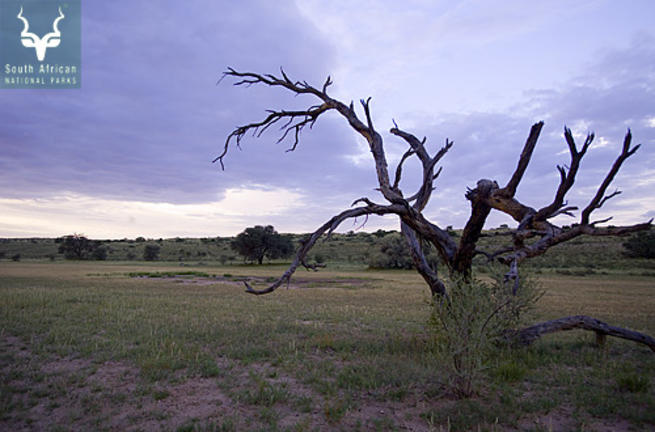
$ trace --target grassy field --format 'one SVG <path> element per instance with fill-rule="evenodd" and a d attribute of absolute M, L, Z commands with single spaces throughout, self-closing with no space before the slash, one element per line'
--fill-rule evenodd
<path fill-rule="evenodd" d="M 645 347 L 611 338 L 603 348 L 595 347 L 593 334 L 581 331 L 548 336 L 529 348 L 501 351 L 488 368 L 479 395 L 460 401 L 447 391 L 442 365 L 435 356 L 434 339 L 428 328 L 428 291 L 413 271 L 372 271 L 356 264 L 318 272 L 299 272 L 290 287 L 260 298 L 245 294 L 240 280 L 246 277 L 261 285 L 281 273 L 283 266 L 219 266 L 208 261 L 196 267 L 177 263 L 33 261 L 0 261 L 0 430 L 169 430 L 173 431 L 454 430 L 652 430 L 655 426 L 655 354 Z M 588 314 L 618 325 L 655 335 L 655 280 L 649 270 L 606 271 L 595 268 L 582 277 L 550 270 L 538 276 L 547 292 L 538 304 L 537 318 L 552 318 L 573 314 Z"/>

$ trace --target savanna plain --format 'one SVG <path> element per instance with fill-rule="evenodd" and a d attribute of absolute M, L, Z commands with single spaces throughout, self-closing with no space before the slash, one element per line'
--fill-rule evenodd
<path fill-rule="evenodd" d="M 264 297 L 245 294 L 243 280 L 262 286 L 278 277 L 287 266 L 276 261 L 260 266 L 225 258 L 228 248 L 210 240 L 179 239 L 162 241 L 162 261 L 123 260 L 123 252 L 144 246 L 128 241 L 111 244 L 116 259 L 101 261 L 75 261 L 31 255 L 30 248 L 55 248 L 45 240 L 5 243 L 8 257 L 20 249 L 22 260 L 0 259 L 0 429 L 51 431 L 109 430 L 150 431 L 350 431 L 581 430 L 655 430 L 655 353 L 645 346 L 611 337 L 599 347 L 593 333 L 579 330 L 547 335 L 528 347 L 500 347 L 484 368 L 475 396 L 462 399 L 450 392 L 443 360 L 436 354 L 438 341 L 430 325 L 430 294 L 418 274 L 410 270 L 373 270 L 357 259 L 370 238 L 357 234 L 339 236 L 317 247 L 328 267 L 318 272 L 298 271 L 290 285 Z M 652 259 L 627 259 L 622 256 L 620 240 L 585 240 L 548 253 L 529 268 L 545 293 L 533 312 L 533 321 L 583 314 L 651 335 L 655 335 L 655 264 Z"/>

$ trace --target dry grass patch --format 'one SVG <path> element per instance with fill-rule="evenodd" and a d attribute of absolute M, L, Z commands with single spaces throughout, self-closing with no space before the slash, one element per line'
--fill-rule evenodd
<path fill-rule="evenodd" d="M 445 430 L 487 429 L 491 430 L 548 429 L 548 422 L 567 428 L 619 427 L 626 423 L 637 429 L 655 427 L 655 360 L 651 352 L 634 344 L 612 340 L 604 350 L 595 348 L 592 335 L 582 331 L 548 336 L 529 349 L 503 352 L 485 373 L 486 384 L 478 397 L 460 402 L 443 390 L 442 366 L 434 357 L 434 340 L 426 328 L 429 315 L 428 292 L 414 272 L 348 270 L 298 274 L 311 289 L 281 289 L 271 296 L 255 297 L 244 293 L 242 287 L 225 281 L 203 284 L 126 276 L 131 272 L 175 272 L 181 267 L 164 263 L 129 265 L 122 263 L 3 263 L 0 267 L 0 395 L 0 428 L 10 430 L 47 430 L 48 420 L 62 429 L 127 430 Z M 540 303 L 538 313 L 543 319 L 578 313 L 593 315 L 612 323 L 655 334 L 653 279 L 629 277 L 580 278 L 547 276 L 542 278 L 547 293 Z M 183 269 L 221 276 L 267 278 L 278 276 L 280 267 L 203 267 Z"/>

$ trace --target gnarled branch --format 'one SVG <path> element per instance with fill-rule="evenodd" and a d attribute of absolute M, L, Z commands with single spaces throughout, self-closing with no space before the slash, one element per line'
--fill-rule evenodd
<path fill-rule="evenodd" d="M 655 353 L 655 339 L 645 334 L 639 332 L 610 325 L 597 319 L 583 315 L 577 315 L 557 319 L 536 324 L 509 334 L 509 339 L 523 345 L 528 345 L 530 344 L 545 334 L 576 329 L 582 329 L 596 332 L 597 337 L 596 341 L 600 344 L 604 343 L 605 337 L 607 335 L 632 341 L 646 345 Z"/>

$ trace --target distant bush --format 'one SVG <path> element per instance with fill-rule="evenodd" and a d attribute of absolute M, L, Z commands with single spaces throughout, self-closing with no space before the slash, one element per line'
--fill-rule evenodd
<path fill-rule="evenodd" d="M 128 252 L 126 256 L 127 260 L 134 260 L 136 257 L 136 255 L 132 252 Z"/>
<path fill-rule="evenodd" d="M 158 259 L 159 258 L 160 246 L 155 244 L 149 244 L 145 246 L 143 256 L 144 260 L 149 261 L 153 261 Z"/>
<path fill-rule="evenodd" d="M 22 256 L 18 253 L 16 254 L 11 257 L 12 261 L 16 262 L 20 261 L 21 257 Z"/>
<path fill-rule="evenodd" d="M 369 267 L 375 269 L 410 269 L 414 268 L 414 264 L 410 252 L 409 248 L 404 238 L 401 233 L 394 232 L 385 236 L 379 242 L 379 250 L 370 254 L 368 261 Z M 431 265 L 437 264 L 438 258 L 436 254 L 431 252 L 426 245 L 425 249 L 426 253 L 426 257 Z"/>
<path fill-rule="evenodd" d="M 628 371 L 617 374 L 616 379 L 618 389 L 623 392 L 640 393 L 647 393 L 649 389 L 650 385 L 649 379 L 645 376 L 635 372 L 626 372 Z"/>
<path fill-rule="evenodd" d="M 378 238 L 382 238 L 386 236 L 386 235 L 395 232 L 393 231 L 387 231 L 380 229 L 371 234 L 374 236 Z"/>
<path fill-rule="evenodd" d="M 384 237 L 380 243 L 379 250 L 369 257 L 369 267 L 377 269 L 409 269 L 413 268 L 412 260 L 407 246 L 404 239 L 398 234 L 393 234 Z"/>
<path fill-rule="evenodd" d="M 105 260 L 107 259 L 108 251 L 106 247 L 104 246 L 97 246 L 93 251 L 91 254 L 91 258 L 95 260 Z"/>
<path fill-rule="evenodd" d="M 147 240 L 143 237 L 141 236 L 139 237 L 138 237 L 134 240 L 137 242 L 144 242 Z"/>
<path fill-rule="evenodd" d="M 93 256 L 94 251 L 100 246 L 100 243 L 95 241 L 90 240 L 81 234 L 72 234 L 59 238 L 56 242 L 60 244 L 57 252 L 64 254 L 65 259 L 72 259 L 81 260 L 88 259 Z M 105 253 L 105 259 L 106 257 L 106 251 Z"/>
<path fill-rule="evenodd" d="M 6 254 L 5 252 L 0 252 L 0 259 L 4 259 Z"/>
<path fill-rule="evenodd" d="M 646 258 L 655 258 L 655 231 L 649 231 L 645 232 L 641 232 L 634 235 L 623 244 L 623 248 L 627 249 L 626 255 L 631 257 Z"/>

